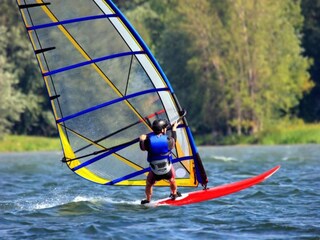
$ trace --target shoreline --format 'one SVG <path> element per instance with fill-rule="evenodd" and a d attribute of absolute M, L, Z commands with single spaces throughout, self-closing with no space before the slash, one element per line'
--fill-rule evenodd
<path fill-rule="evenodd" d="M 8 153 L 31 152 L 55 152 L 53 151 L 61 152 L 62 150 L 61 144 L 59 138 L 52 138 L 40 136 L 14 135 L 5 135 L 0 142 L 0 153 Z M 218 147 L 231 146 L 263 146 L 286 145 L 295 145 L 316 144 L 320 144 L 320 127 L 319 130 L 319 134 L 314 132 L 311 137 L 309 132 L 304 132 L 303 136 L 308 136 L 308 138 L 299 137 L 295 136 L 288 136 L 288 138 L 283 138 L 283 135 L 281 133 L 277 134 L 272 133 L 272 140 L 266 138 L 254 143 L 247 142 L 242 140 L 233 142 L 229 145 L 227 140 L 225 144 L 211 144 L 199 143 L 197 147 L 210 147 L 214 146 Z M 301 136 L 301 131 L 299 131 L 299 135 Z"/>
<path fill-rule="evenodd" d="M 22 152 L 40 152 L 38 151 L 44 152 L 61 151 L 61 147 L 60 140 L 59 138 L 52 138 L 40 136 L 36 136 L 16 135 L 6 135 L 0 141 L 0 151 L 1 153 Z"/>

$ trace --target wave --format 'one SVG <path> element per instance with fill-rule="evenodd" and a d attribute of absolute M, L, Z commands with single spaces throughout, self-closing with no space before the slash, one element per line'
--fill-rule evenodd
<path fill-rule="evenodd" d="M 14 208 L 20 211 L 33 211 L 50 209 L 57 208 L 61 210 L 66 210 L 72 212 L 77 211 L 81 212 L 87 208 L 96 210 L 99 209 L 104 208 L 104 205 L 112 204 L 127 205 L 140 205 L 140 199 L 138 200 L 116 199 L 111 197 L 107 197 L 102 195 L 93 196 L 81 195 L 74 196 L 66 195 L 60 195 L 58 196 L 50 197 L 39 199 L 40 198 L 31 199 L 17 200 L 15 203 L 8 206 L 8 204 L 0 204 L 7 207 Z"/>
<path fill-rule="evenodd" d="M 237 161 L 237 159 L 232 157 L 218 156 L 210 156 L 209 158 L 216 160 L 227 162 L 233 161 Z"/>

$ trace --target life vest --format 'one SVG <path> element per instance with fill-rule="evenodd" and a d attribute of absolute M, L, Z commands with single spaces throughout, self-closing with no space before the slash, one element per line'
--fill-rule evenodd
<path fill-rule="evenodd" d="M 159 135 L 153 134 L 149 137 L 150 143 L 150 148 L 148 152 L 148 159 L 147 159 L 150 164 L 151 169 L 154 173 L 158 175 L 162 175 L 168 173 L 171 169 L 171 162 L 172 156 L 170 148 L 169 150 L 169 146 L 168 137 L 165 135 Z"/>

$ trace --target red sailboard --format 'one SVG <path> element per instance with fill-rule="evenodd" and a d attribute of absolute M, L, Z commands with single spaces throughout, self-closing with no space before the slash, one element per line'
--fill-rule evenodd
<path fill-rule="evenodd" d="M 193 192 L 182 194 L 182 196 L 172 201 L 170 198 L 161 199 L 151 203 L 150 205 L 155 206 L 168 205 L 179 206 L 196 203 L 209 200 L 220 197 L 237 192 L 250 187 L 263 181 L 269 177 L 277 171 L 281 166 L 277 166 L 257 176 L 236 182 L 232 183 L 211 188 L 206 189 Z"/>

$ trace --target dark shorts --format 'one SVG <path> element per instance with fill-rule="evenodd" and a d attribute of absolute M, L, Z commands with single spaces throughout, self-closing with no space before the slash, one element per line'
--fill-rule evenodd
<path fill-rule="evenodd" d="M 168 180 L 170 181 L 174 180 L 175 176 L 175 172 L 173 167 L 171 167 L 171 170 L 167 173 L 163 175 L 157 175 L 151 171 L 149 173 L 147 177 L 147 182 L 152 185 L 155 184 L 156 181 L 164 180 Z"/>

